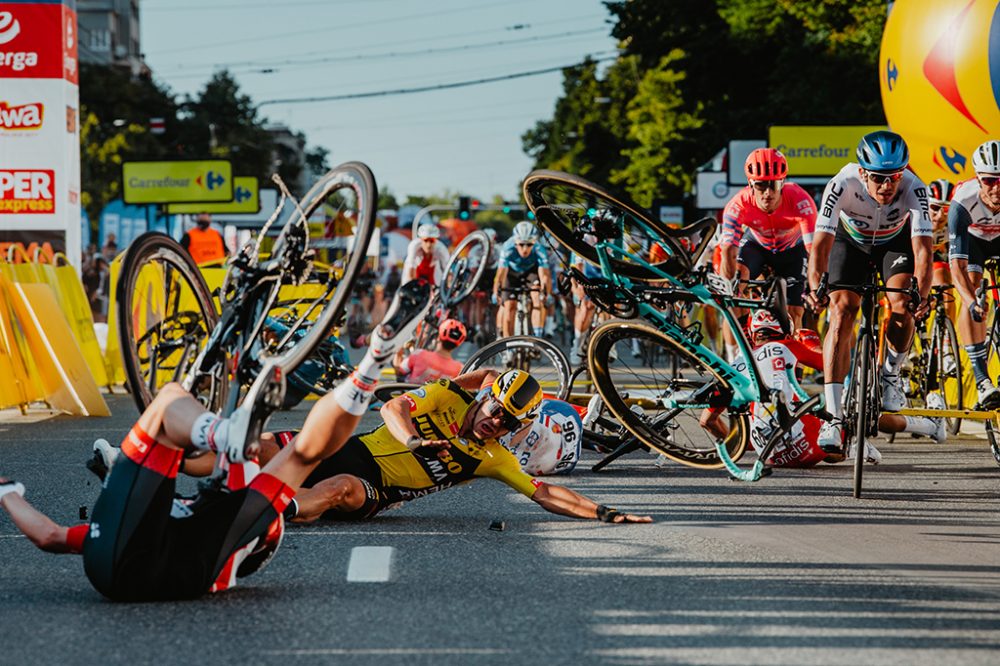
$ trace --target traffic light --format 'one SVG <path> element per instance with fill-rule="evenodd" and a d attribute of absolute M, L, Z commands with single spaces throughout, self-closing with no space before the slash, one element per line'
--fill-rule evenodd
<path fill-rule="evenodd" d="M 468 196 L 459 196 L 458 203 L 459 218 L 463 220 L 468 220 L 470 217 L 470 212 L 471 198 Z"/>

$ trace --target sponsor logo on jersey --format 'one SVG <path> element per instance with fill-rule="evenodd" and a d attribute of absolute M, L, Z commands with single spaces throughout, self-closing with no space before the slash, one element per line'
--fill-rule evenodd
<path fill-rule="evenodd" d="M 36 130 L 41 128 L 44 114 L 44 105 L 40 103 L 34 103 L 12 106 L 7 102 L 0 100 L 0 130 Z"/>

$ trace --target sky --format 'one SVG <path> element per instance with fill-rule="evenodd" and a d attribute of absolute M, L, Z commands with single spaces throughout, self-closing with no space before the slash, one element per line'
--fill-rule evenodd
<path fill-rule="evenodd" d="M 178 94 L 196 94 L 217 69 L 228 68 L 267 119 L 304 133 L 310 146 L 322 146 L 330 151 L 330 165 L 355 159 L 370 165 L 381 190 L 388 189 L 402 201 L 408 195 L 465 194 L 488 201 L 495 195 L 517 198 L 519 182 L 533 165 L 521 148 L 521 135 L 538 121 L 550 119 L 563 85 L 559 71 L 464 87 L 377 97 L 291 103 L 285 100 L 350 95 L 448 84 L 501 77 L 577 64 L 588 55 L 598 58 L 615 55 L 609 14 L 600 0 L 223 0 L 141 0 L 141 47 L 157 81 Z"/>

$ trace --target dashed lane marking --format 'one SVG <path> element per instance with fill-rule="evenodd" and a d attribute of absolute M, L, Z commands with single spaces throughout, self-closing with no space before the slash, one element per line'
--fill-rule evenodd
<path fill-rule="evenodd" d="M 347 582 L 388 582 L 392 574 L 392 563 L 395 549 L 391 547 L 378 547 L 362 546 L 352 548 L 347 575 Z"/>

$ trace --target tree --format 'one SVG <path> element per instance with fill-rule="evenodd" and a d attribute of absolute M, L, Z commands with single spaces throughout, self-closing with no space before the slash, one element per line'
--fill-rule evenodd
<path fill-rule="evenodd" d="M 116 126 L 111 122 L 104 122 L 85 106 L 81 105 L 80 111 L 81 169 L 81 201 L 95 230 L 100 213 L 109 202 L 121 196 L 122 165 L 135 150 L 135 145 L 148 136 L 144 126 L 132 123 Z"/>

